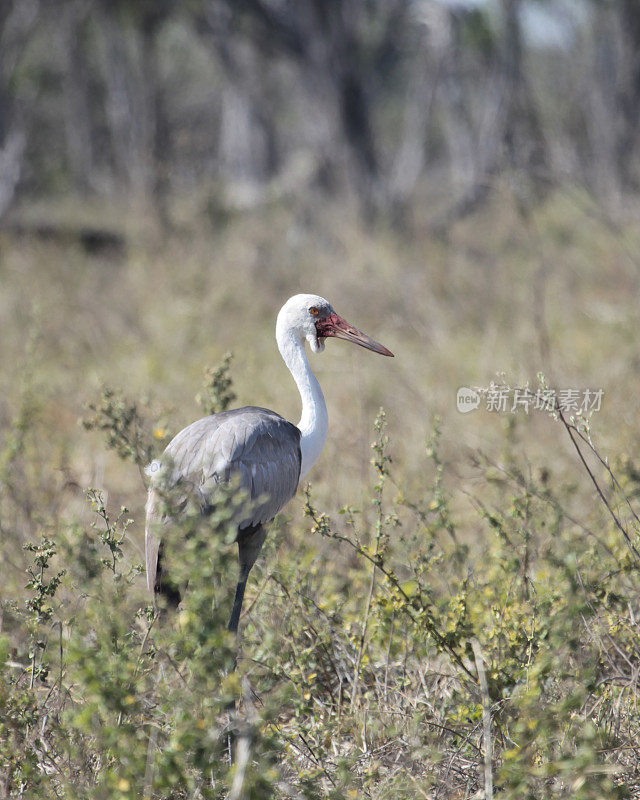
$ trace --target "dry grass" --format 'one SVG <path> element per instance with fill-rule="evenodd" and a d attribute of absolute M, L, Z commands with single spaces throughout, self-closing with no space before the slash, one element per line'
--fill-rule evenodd
<path fill-rule="evenodd" d="M 274 316 L 285 298 L 301 290 L 324 294 L 344 316 L 396 352 L 393 362 L 335 341 L 313 363 L 328 400 L 332 428 L 326 450 L 311 476 L 314 504 L 334 515 L 343 506 L 370 508 L 372 422 L 380 405 L 386 408 L 393 465 L 385 493 L 431 503 L 434 469 L 424 450 L 436 417 L 441 417 L 443 479 L 460 546 L 469 545 L 468 564 L 484 574 L 479 585 L 500 581 L 492 560 L 498 556 L 478 506 L 506 508 L 518 485 L 503 472 L 523 475 L 543 491 L 552 486 L 568 515 L 614 546 L 591 487 L 558 423 L 543 415 L 458 414 L 454 401 L 458 386 L 487 385 L 502 370 L 513 385 L 534 384 L 539 370 L 556 386 L 605 388 L 603 408 L 591 421 L 598 448 L 621 465 L 634 493 L 640 407 L 638 380 L 640 230 L 632 223 L 613 228 L 578 193 L 562 192 L 524 218 L 506 188 L 489 207 L 438 239 L 425 229 L 403 234 L 363 229 L 348 207 L 275 207 L 208 227 L 201 222 L 161 240 L 144 226 L 131 226 L 126 255 L 88 254 L 75 244 L 4 236 L 1 245 L 0 429 L 3 452 L 8 453 L 21 407 L 28 421 L 6 484 L 17 497 L 6 497 L 3 524 L 6 600 L 22 598 L 27 554 L 20 545 L 74 524 L 86 527 L 92 518 L 83 494 L 88 487 L 104 488 L 109 509 L 127 505 L 133 518 L 127 559 L 141 558 L 145 491 L 138 469 L 105 449 L 98 435 L 85 432 L 77 423 L 104 384 L 121 389 L 128 398 L 141 398 L 151 426 L 173 433 L 200 415 L 195 399 L 206 368 L 232 349 L 236 404 L 262 404 L 297 422 L 299 398 L 274 345 Z M 280 711 L 280 734 L 291 756 L 283 774 L 295 786 L 297 770 L 319 769 L 318 783 L 329 793 L 343 761 L 355 777 L 355 797 L 470 797 L 482 788 L 481 713 L 472 725 L 457 673 L 446 653 L 427 652 L 428 637 L 403 650 L 377 611 L 362 673 L 363 696 L 352 705 L 348 685 L 338 687 L 317 647 L 322 640 L 347 672 L 353 672 L 371 571 L 358 554 L 331 538 L 312 537 L 298 497 L 274 531 L 248 593 L 246 656 L 262 662 L 265 671 L 250 671 L 267 698 L 280 679 L 274 673 L 280 653 L 292 669 L 320 674 L 312 718 L 302 692 Z M 389 555 L 398 566 L 418 558 L 421 534 L 412 511 L 402 507 L 402 536 L 392 528 Z M 536 528 L 544 513 L 531 522 L 533 550 L 554 554 L 551 528 Z M 297 738 L 305 727 L 320 764 L 320 768 Z M 450 579 L 446 559 L 433 566 L 442 582 L 443 593 Z M 132 583 L 131 597 L 145 603 L 141 576 Z M 398 610 L 394 630 L 400 641 L 409 634 Z M 443 555 L 449 552 L 445 529 L 433 532 Z M 512 745 L 504 728 L 496 748 L 503 754 Z M 623 695 L 610 696 L 599 709 L 623 703 Z M 460 722 L 467 739 L 445 733 Z M 635 731 L 635 718 L 616 721 Z"/>

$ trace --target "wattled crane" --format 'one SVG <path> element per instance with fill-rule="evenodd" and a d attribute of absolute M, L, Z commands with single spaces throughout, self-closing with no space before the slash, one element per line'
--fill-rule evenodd
<path fill-rule="evenodd" d="M 235 481 L 251 499 L 246 516 L 238 522 L 239 575 L 231 617 L 228 626 L 230 631 L 237 631 L 248 576 L 266 537 L 265 525 L 293 498 L 301 479 L 305 477 L 322 452 L 328 433 L 328 414 L 322 390 L 310 366 L 305 346 L 306 341 L 313 353 L 323 352 L 328 336 L 345 339 L 382 355 L 393 356 L 389 350 L 345 321 L 324 298 L 311 294 L 298 294 L 288 299 L 277 316 L 276 339 L 279 350 L 296 383 L 302 402 L 302 415 L 297 427 L 269 409 L 251 406 L 207 416 L 186 427 L 172 439 L 161 458 L 149 465 L 147 472 L 151 478 L 146 509 L 146 566 L 149 591 L 163 593 L 169 603 L 177 606 L 181 596 L 163 572 L 161 530 L 170 520 L 163 516 L 162 487 L 190 486 L 204 512 L 210 506 L 211 493 L 216 485 Z"/>

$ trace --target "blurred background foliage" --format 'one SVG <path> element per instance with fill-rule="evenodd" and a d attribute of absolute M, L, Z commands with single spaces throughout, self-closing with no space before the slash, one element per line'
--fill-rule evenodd
<path fill-rule="evenodd" d="M 640 298 L 639 157 L 640 7 L 635 0 L 344 1 L 223 0 L 7 0 L 0 4 L 0 520 L 2 571 L 0 650 L 0 791 L 5 797 L 152 798 L 572 798 L 596 800 L 640 796 L 637 540 Z M 176 570 L 193 577 L 179 614 L 156 618 L 143 579 L 144 466 L 184 426 L 207 411 L 258 403 L 296 422 L 300 403 L 273 341 L 276 311 L 298 291 L 319 292 L 346 317 L 397 353 L 388 361 L 335 341 L 313 363 L 327 396 L 332 426 L 325 452 L 311 474 L 312 487 L 276 519 L 248 589 L 240 657 L 223 629 L 235 577 L 234 550 L 198 518 L 186 518 Z M 498 382 L 536 389 L 539 371 L 553 388 L 604 389 L 602 409 L 579 423 L 586 460 L 620 526 L 601 502 L 562 422 L 545 413 L 457 413 L 456 389 Z M 236 728 L 238 758 L 228 764 L 229 726 Z"/>
<path fill-rule="evenodd" d="M 16 198 L 91 198 L 97 206 L 110 200 L 121 219 L 127 201 L 154 212 L 165 228 L 201 212 L 212 216 L 255 208 L 310 192 L 324 199 L 347 193 L 369 218 L 386 217 L 397 224 L 417 221 L 445 225 L 479 207 L 502 172 L 514 174 L 523 203 L 528 204 L 567 182 L 587 189 L 611 210 L 623 207 L 625 193 L 637 189 L 640 13 L 634 0 L 405 0 L 295 3 L 284 0 L 159 0 L 6 0 L 0 13 L 0 213 L 7 214 Z"/>

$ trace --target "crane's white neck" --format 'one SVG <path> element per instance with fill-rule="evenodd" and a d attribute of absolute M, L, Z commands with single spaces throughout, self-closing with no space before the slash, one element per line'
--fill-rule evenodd
<path fill-rule="evenodd" d="M 326 441 L 328 430 L 328 415 L 325 400 L 319 383 L 310 367 L 303 338 L 290 328 L 277 326 L 276 337 L 279 350 L 297 385 L 302 401 L 302 414 L 298 427 L 301 432 L 301 448 L 302 460 L 300 480 L 306 476 L 319 457 Z"/>

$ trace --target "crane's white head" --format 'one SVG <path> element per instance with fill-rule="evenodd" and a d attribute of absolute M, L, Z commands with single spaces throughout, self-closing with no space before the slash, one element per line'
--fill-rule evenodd
<path fill-rule="evenodd" d="M 338 315 L 328 301 L 320 296 L 312 294 L 299 294 L 290 298 L 281 309 L 278 315 L 276 329 L 276 336 L 279 342 L 288 334 L 297 337 L 301 342 L 306 340 L 314 353 L 323 352 L 325 345 L 325 339 L 329 337 L 341 338 L 350 341 L 382 355 L 394 356 L 389 350 L 351 325 Z"/>

